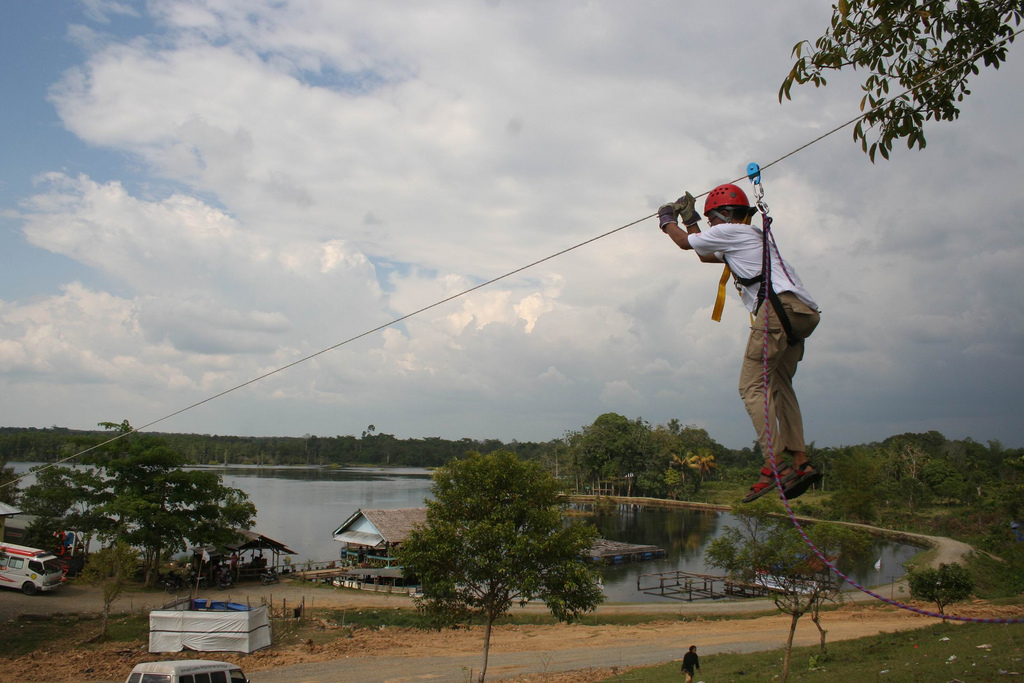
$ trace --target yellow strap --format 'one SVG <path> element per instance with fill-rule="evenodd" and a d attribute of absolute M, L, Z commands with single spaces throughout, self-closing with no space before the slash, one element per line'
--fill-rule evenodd
<path fill-rule="evenodd" d="M 718 287 L 718 292 L 712 315 L 712 319 L 717 322 L 720 322 L 725 303 L 726 293 L 726 288 L 731 272 L 729 266 L 725 265 Z"/>

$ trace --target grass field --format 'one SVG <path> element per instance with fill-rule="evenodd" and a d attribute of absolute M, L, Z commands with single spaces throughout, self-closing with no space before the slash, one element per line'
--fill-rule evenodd
<path fill-rule="evenodd" d="M 926 628 L 829 644 L 827 660 L 820 662 L 814 659 L 819 653 L 819 647 L 793 649 L 789 681 L 824 683 L 866 682 L 905 683 L 913 682 L 932 683 L 986 681 L 1024 681 L 1024 625 L 965 624 L 961 625 L 937 623 Z M 783 652 L 776 650 L 743 655 L 725 654 L 701 656 L 701 671 L 695 680 L 710 683 L 745 683 L 780 680 Z M 682 679 L 679 662 L 659 666 L 630 670 L 604 680 L 643 683 L 679 683 Z"/>
<path fill-rule="evenodd" d="M 101 625 L 99 619 L 95 616 L 85 619 L 75 616 L 57 616 L 44 621 L 30 621 L 14 620 L 0 623 L 0 643 L 2 643 L 2 656 L 15 657 L 27 654 L 39 648 L 56 641 L 64 641 L 70 646 L 75 646 L 98 633 Z M 108 626 L 108 640 L 115 642 L 127 642 L 148 639 L 149 623 L 148 614 L 139 613 L 134 616 L 123 615 L 111 616 Z"/>

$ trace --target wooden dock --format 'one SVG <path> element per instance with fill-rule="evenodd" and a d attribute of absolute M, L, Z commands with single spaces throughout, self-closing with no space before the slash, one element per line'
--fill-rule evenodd
<path fill-rule="evenodd" d="M 295 571 L 290 574 L 290 578 L 313 582 L 329 582 L 335 578 L 347 575 L 351 568 L 347 567 L 337 567 L 333 568 L 318 569 L 299 571 Z"/>
<path fill-rule="evenodd" d="M 717 599 L 730 597 L 745 598 L 766 597 L 771 593 L 768 588 L 755 584 L 733 581 L 724 576 L 698 574 L 681 571 L 666 572 L 640 575 L 637 580 L 637 590 L 644 593 L 674 599 L 691 601 L 705 599 Z"/>
<path fill-rule="evenodd" d="M 585 559 L 594 562 L 599 562 L 607 564 L 618 564 L 628 562 L 640 562 L 665 557 L 667 552 L 663 549 L 652 545 L 640 545 L 602 539 L 598 539 L 585 555 Z"/>

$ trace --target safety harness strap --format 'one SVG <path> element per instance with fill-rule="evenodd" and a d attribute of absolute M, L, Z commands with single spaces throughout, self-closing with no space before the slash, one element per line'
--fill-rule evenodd
<path fill-rule="evenodd" d="M 734 274 L 735 281 L 743 286 L 759 285 L 757 297 L 757 304 L 752 316 L 756 317 L 766 299 L 770 302 L 777 315 L 786 335 L 788 344 L 794 346 L 802 343 L 803 339 L 794 333 L 791 322 L 778 295 L 773 287 L 767 286 L 765 273 L 770 272 L 771 264 L 771 252 L 768 238 L 771 220 L 770 216 L 764 216 L 765 225 L 762 231 L 763 252 L 762 261 L 762 272 L 751 278 L 742 278 Z M 726 271 L 729 267 L 727 262 Z"/>
<path fill-rule="evenodd" d="M 726 289 L 729 278 L 731 274 L 731 270 L 729 266 L 725 265 L 723 271 L 718 287 L 718 292 L 712 314 L 712 319 L 717 322 L 721 321 L 723 311 L 726 298 Z"/>

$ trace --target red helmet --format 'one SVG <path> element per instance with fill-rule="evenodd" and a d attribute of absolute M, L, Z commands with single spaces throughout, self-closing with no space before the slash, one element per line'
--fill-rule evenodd
<path fill-rule="evenodd" d="M 731 206 L 737 206 L 750 207 L 747 196 L 741 188 L 733 184 L 723 184 L 713 189 L 707 196 L 704 209 L 705 214 L 712 210 L 722 207 Z"/>

